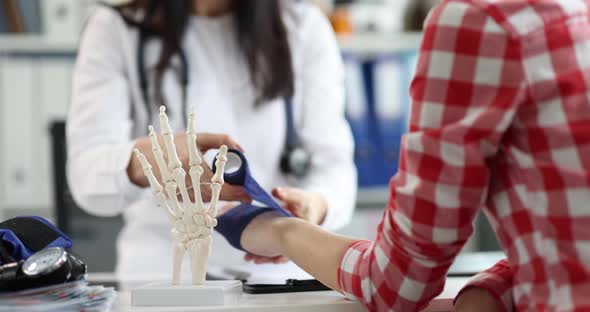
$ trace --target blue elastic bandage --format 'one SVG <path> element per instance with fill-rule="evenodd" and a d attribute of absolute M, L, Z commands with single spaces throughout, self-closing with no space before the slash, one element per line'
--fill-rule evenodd
<path fill-rule="evenodd" d="M 61 247 L 69 250 L 72 246 L 72 242 L 70 238 L 51 223 L 40 217 L 32 216 L 30 217 L 19 217 L 10 219 L 0 223 L 0 243 L 10 251 L 10 256 L 17 261 L 26 259 L 36 252 L 42 249 L 52 247 Z M 4 261 L 0 261 L 0 265 Z"/>
<path fill-rule="evenodd" d="M 242 233 L 248 224 L 256 217 L 266 212 L 275 211 L 285 217 L 291 217 L 292 215 L 283 209 L 255 180 L 251 175 L 247 161 L 244 155 L 240 152 L 231 148 L 227 153 L 228 159 L 224 180 L 231 185 L 242 186 L 247 194 L 255 201 L 251 204 L 242 204 L 237 207 L 218 217 L 218 224 L 215 229 L 226 238 L 227 241 L 234 247 L 238 249 L 243 250 L 240 242 Z M 232 165 L 239 165 L 238 169 L 234 171 L 231 170 Z M 216 170 L 215 164 L 211 167 Z"/>

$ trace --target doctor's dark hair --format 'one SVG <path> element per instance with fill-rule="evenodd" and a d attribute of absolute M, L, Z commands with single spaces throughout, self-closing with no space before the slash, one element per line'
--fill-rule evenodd
<path fill-rule="evenodd" d="M 257 103 L 281 97 L 291 97 L 294 92 L 294 73 L 290 48 L 288 40 L 287 30 L 282 18 L 282 1 L 274 0 L 234 0 L 232 13 L 239 46 L 245 58 L 250 74 L 251 80 L 257 91 Z M 159 37 L 162 43 L 162 50 L 155 71 L 156 98 L 162 101 L 162 78 L 165 71 L 170 64 L 171 58 L 180 51 L 184 35 L 193 10 L 193 0 L 134 0 L 129 3 L 116 7 L 128 23 L 140 28 L 149 34 Z M 148 17 L 139 20 L 135 18 L 140 11 L 147 12 Z M 194 60 L 198 62 L 207 60 Z"/>

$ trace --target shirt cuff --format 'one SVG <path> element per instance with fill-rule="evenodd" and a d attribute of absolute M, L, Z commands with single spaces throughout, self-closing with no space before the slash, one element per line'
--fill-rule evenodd
<path fill-rule="evenodd" d="M 466 290 L 475 287 L 485 289 L 496 298 L 497 302 L 502 306 L 504 311 L 510 312 L 514 311 L 514 304 L 512 294 L 512 283 L 513 273 L 507 260 L 502 260 L 496 264 L 491 268 L 472 277 L 458 294 L 455 299 L 459 298 Z"/>
<path fill-rule="evenodd" d="M 341 292 L 348 298 L 352 300 L 363 299 L 363 292 L 361 286 L 361 276 L 357 269 L 357 265 L 363 255 L 373 244 L 373 242 L 364 240 L 362 241 L 357 241 L 351 244 L 345 251 L 341 259 L 340 266 L 338 270 L 338 281 Z"/>

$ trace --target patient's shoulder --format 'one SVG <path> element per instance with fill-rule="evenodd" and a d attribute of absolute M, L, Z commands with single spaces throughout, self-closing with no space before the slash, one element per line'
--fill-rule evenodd
<path fill-rule="evenodd" d="M 501 27 L 513 36 L 525 36 L 569 19 L 588 15 L 588 4 L 582 0 L 571 0 L 565 1 L 543 0 L 536 1 L 522 0 L 445 0 L 439 5 L 447 10 L 459 10 L 468 8 L 472 14 L 482 14 L 491 18 Z"/>

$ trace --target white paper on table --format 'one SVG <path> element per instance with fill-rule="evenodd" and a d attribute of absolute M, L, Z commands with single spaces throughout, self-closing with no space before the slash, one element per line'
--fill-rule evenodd
<path fill-rule="evenodd" d="M 247 264 L 225 267 L 210 265 L 208 272 L 209 274 L 218 278 L 246 280 L 248 284 L 282 285 L 289 279 L 306 280 L 315 279 L 310 275 L 291 262 L 284 264 L 264 264 L 260 265 L 254 264 Z"/>
<path fill-rule="evenodd" d="M 487 269 L 491 267 L 501 260 L 506 258 L 504 252 L 500 251 L 496 252 L 480 252 L 460 254 L 452 265 L 449 270 L 449 275 L 461 276 L 465 276 L 474 275 Z"/>

